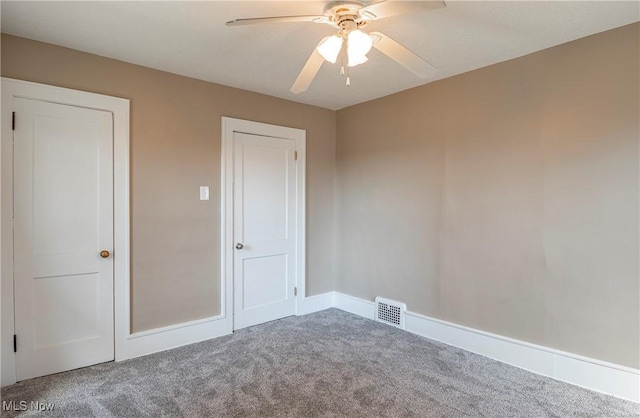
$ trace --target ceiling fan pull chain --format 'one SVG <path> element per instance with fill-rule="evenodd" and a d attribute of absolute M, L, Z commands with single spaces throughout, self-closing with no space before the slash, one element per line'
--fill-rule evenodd
<path fill-rule="evenodd" d="M 346 47 L 343 42 L 343 44 L 340 55 L 341 59 L 341 73 L 340 71 L 341 76 L 344 76 L 345 74 L 345 61 L 346 51 Z"/>

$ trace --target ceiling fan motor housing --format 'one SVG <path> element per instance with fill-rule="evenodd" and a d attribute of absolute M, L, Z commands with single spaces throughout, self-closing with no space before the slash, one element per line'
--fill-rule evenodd
<path fill-rule="evenodd" d="M 366 24 L 366 20 L 364 20 L 360 13 L 361 9 L 367 5 L 363 2 L 349 1 L 335 1 L 327 4 L 324 10 L 324 14 L 327 18 L 341 29 L 347 33 L 358 28 Z M 376 18 L 371 12 L 371 16 L 367 16 L 367 18 Z"/>

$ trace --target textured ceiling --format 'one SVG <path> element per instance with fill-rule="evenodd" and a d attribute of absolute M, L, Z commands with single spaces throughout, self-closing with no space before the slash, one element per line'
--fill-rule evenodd
<path fill-rule="evenodd" d="M 277 2 L 271 1 L 139 2 L 23 2 L 1 1 L 1 32 L 63 46 L 187 76 L 332 109 L 338 109 L 506 60 L 640 20 L 640 3 L 636 1 L 622 2 L 567 1 L 563 2 L 531 1 L 468 2 L 447 0 L 447 8 L 377 21 L 367 26 L 367 30 L 383 32 L 427 60 L 439 70 L 433 80 L 422 80 L 374 49 L 369 53 L 369 62 L 351 70 L 352 86 L 347 88 L 336 64 L 325 63 L 307 92 L 296 96 L 288 91 L 319 39 L 334 32 L 331 26 L 311 23 L 277 23 L 227 28 L 224 23 L 235 18 L 298 14 L 322 14 L 324 2 L 313 1 Z"/>

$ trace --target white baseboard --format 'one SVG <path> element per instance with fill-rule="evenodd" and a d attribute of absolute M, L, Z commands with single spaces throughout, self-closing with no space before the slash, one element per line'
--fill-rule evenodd
<path fill-rule="evenodd" d="M 230 334 L 232 331 L 230 320 L 222 316 L 216 316 L 165 327 L 134 333 L 127 337 L 125 345 L 126 352 L 122 353 L 122 357 L 115 359 L 118 361 L 129 359 L 171 349 L 221 336 Z"/>
<path fill-rule="evenodd" d="M 428 317 L 412 312 L 406 312 L 406 331 L 472 352 L 552 378 L 631 401 L 640 403 L 640 370 L 602 361 L 525 342 Z M 208 318 L 132 334 L 126 340 L 125 349 L 118 361 L 150 354 L 205 340 L 230 334 L 232 330 L 231 319 L 220 316 Z M 334 307 L 370 319 L 374 319 L 375 306 L 373 302 L 337 292 L 326 293 L 305 298 L 301 311 L 304 315 Z"/>
<path fill-rule="evenodd" d="M 640 403 L 640 374 L 638 370 L 629 368 L 626 370 L 621 366 L 613 364 L 613 367 L 582 360 L 576 357 L 566 356 L 560 354 L 556 354 L 555 361 L 555 375 L 550 377 L 596 391 L 638 403 Z"/>
<path fill-rule="evenodd" d="M 217 316 L 135 333 L 127 337 L 122 355 L 117 357 L 115 361 L 120 361 L 171 349 L 209 339 L 233 333 L 231 321 L 222 316 Z M 334 298 L 335 292 L 326 293 L 305 298 L 299 315 L 304 315 L 324 310 L 335 306 Z"/>
<path fill-rule="evenodd" d="M 335 303 L 334 300 L 335 292 L 329 292 L 325 293 L 308 297 L 305 298 L 303 304 L 301 311 L 298 315 L 305 315 L 316 312 L 328 309 L 329 308 L 334 307 Z"/>
<path fill-rule="evenodd" d="M 411 312 L 406 312 L 406 331 L 475 353 L 549 377 L 599 392 L 635 402 L 640 402 L 640 370 L 594 359 L 490 333 L 432 318 Z M 375 306 L 373 302 L 335 292 L 335 307 L 370 319 L 374 318 Z"/>
<path fill-rule="evenodd" d="M 117 357 L 115 361 L 119 361 L 142 356 L 186 345 L 232 333 L 232 323 L 223 316 L 217 316 L 135 333 L 127 337 L 124 350 L 121 356 Z M 304 315 L 324 310 L 335 306 L 335 291 L 322 294 L 311 296 L 304 299 L 300 315 Z"/>
<path fill-rule="evenodd" d="M 334 297 L 335 303 L 334 307 L 369 319 L 374 319 L 375 310 L 375 306 L 374 302 L 368 301 L 355 297 L 337 292 L 333 292 L 335 293 Z"/>

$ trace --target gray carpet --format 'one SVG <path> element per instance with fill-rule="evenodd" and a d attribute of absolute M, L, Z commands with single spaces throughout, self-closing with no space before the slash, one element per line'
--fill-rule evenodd
<path fill-rule="evenodd" d="M 470 417 L 639 417 L 640 405 L 624 401 L 537 375 L 335 309 L 300 317 L 292 317 L 238 331 L 231 335 L 119 363 L 109 363 L 26 381 L 2 389 L 2 400 L 53 402 L 56 408 L 46 416 L 109 417 L 165 416 L 169 417 L 272 416 L 307 417 L 369 416 Z M 5 412 L 2 416 L 31 415 L 32 411 L 22 412 Z"/>

